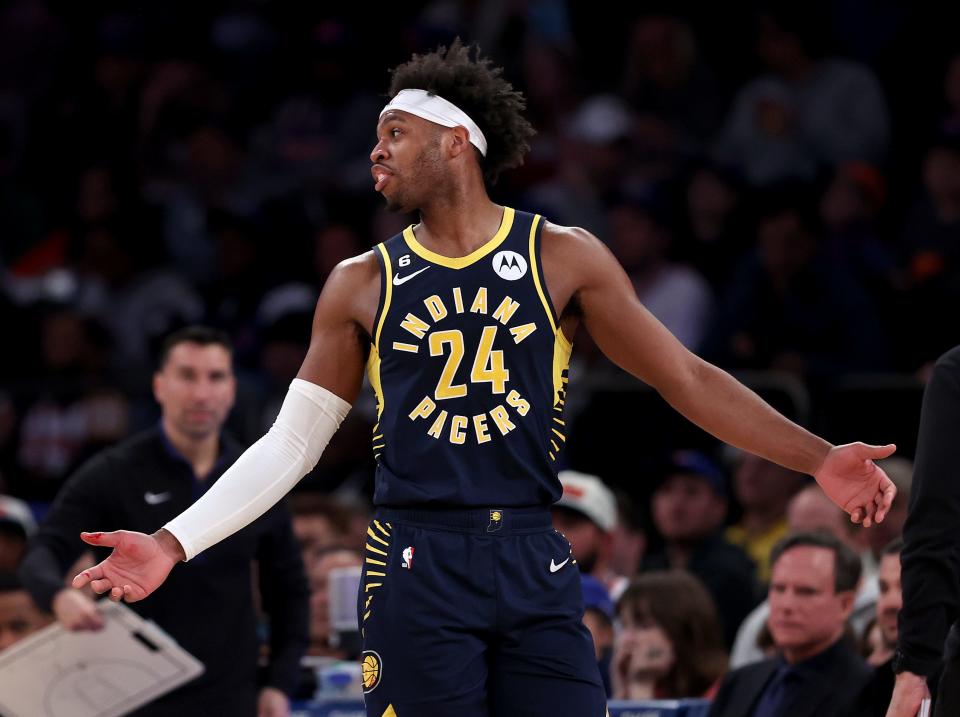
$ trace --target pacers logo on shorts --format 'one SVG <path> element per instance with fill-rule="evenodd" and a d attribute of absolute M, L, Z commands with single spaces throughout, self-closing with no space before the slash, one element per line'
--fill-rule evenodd
<path fill-rule="evenodd" d="M 365 693 L 372 692 L 380 683 L 382 671 L 382 662 L 380 656 L 375 651 L 367 650 L 363 652 L 361 666 L 362 664 L 362 673 L 363 689 Z"/>
<path fill-rule="evenodd" d="M 496 532 L 503 526 L 503 514 L 501 510 L 496 509 L 490 510 L 489 519 L 490 517 L 489 523 L 487 528 L 487 532 Z"/>

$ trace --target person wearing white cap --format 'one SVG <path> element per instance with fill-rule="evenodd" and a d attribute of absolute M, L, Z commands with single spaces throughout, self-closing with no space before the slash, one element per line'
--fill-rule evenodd
<path fill-rule="evenodd" d="M 7 495 L 0 495 L 0 570 L 14 570 L 18 565 L 24 553 L 27 541 L 36 529 L 36 522 L 28 505 L 21 500 Z"/>
<path fill-rule="evenodd" d="M 420 221 L 366 253 L 344 261 L 331 273 L 317 302 L 310 347 L 272 428 L 239 459 L 203 497 L 153 535 L 125 531 L 85 534 L 85 541 L 114 549 L 110 557 L 76 577 L 76 588 L 88 584 L 115 600 L 140 601 L 158 588 L 178 562 L 189 559 L 238 530 L 279 500 L 313 467 L 359 394 L 365 367 L 378 398 L 378 418 L 371 445 L 377 462 L 375 504 L 358 607 L 364 640 L 366 709 L 373 717 L 460 717 L 576 715 L 602 717 L 606 703 L 589 633 L 583 625 L 579 572 L 570 564 L 568 544 L 552 529 L 549 508 L 562 494 L 556 475 L 567 439 L 564 413 L 571 339 L 582 322 L 609 358 L 662 393 L 675 409 L 721 439 L 815 477 L 834 500 L 865 526 L 885 518 L 896 488 L 872 461 L 893 453 L 894 446 L 832 445 L 786 419 L 738 381 L 690 352 L 642 306 L 623 270 L 601 240 L 581 228 L 556 226 L 540 216 L 493 203 L 487 189 L 504 170 L 521 165 L 535 131 L 523 116 L 524 99 L 484 57 L 458 42 L 414 58 L 393 70 L 389 102 L 378 118 L 371 157 L 373 185 L 393 211 L 418 212 Z"/>
<path fill-rule="evenodd" d="M 553 508 L 553 525 L 571 544 L 572 554 L 582 573 L 590 575 L 601 582 L 615 602 L 628 584 L 628 579 L 614 572 L 611 565 L 613 543 L 612 532 L 617 526 L 617 504 L 614 494 L 599 477 L 570 470 L 559 471 L 558 477 L 563 487 L 563 493 Z"/>

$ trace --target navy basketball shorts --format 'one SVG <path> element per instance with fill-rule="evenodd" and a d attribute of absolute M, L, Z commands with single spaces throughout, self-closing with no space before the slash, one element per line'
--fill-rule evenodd
<path fill-rule="evenodd" d="M 579 572 L 566 539 L 552 528 L 550 513 L 545 509 L 463 510 L 397 510 L 380 508 L 369 528 L 358 605 L 363 641 L 362 666 L 367 717 L 603 717 L 606 713 L 604 692 L 589 631 L 582 623 L 583 607 Z"/>

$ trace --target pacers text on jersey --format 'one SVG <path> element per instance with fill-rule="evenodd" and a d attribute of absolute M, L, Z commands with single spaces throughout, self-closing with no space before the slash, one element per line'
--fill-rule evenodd
<path fill-rule="evenodd" d="M 491 441 L 489 420 L 503 436 L 516 428 L 508 408 L 512 408 L 519 417 L 527 416 L 531 405 L 515 390 L 506 391 L 510 373 L 504 364 L 503 351 L 493 349 L 499 327 L 494 324 L 485 327 L 471 369 L 471 383 L 489 383 L 492 394 L 504 396 L 503 401 L 486 412 L 469 416 L 455 414 L 438 407 L 438 401 L 467 396 L 467 385 L 455 383 L 456 372 L 463 360 L 465 348 L 462 333 L 458 330 L 435 330 L 435 325 L 449 315 L 451 308 L 455 314 L 472 313 L 491 317 L 507 328 L 515 344 L 519 344 L 536 330 L 536 323 L 532 322 L 513 327 L 508 324 L 521 305 L 509 296 L 505 296 L 491 313 L 490 308 L 496 303 L 489 301 L 488 288 L 480 286 L 467 304 L 460 287 L 452 287 L 446 303 L 440 295 L 435 294 L 423 300 L 426 319 L 409 311 L 400 323 L 416 343 L 393 341 L 394 350 L 419 353 L 421 342 L 425 338 L 431 356 L 447 356 L 446 363 L 432 397 L 427 394 L 408 415 L 411 421 L 423 420 L 428 427 L 427 434 L 436 439 L 446 437 L 451 444 L 461 445 L 466 443 L 468 434 L 472 432 L 477 445 Z"/>

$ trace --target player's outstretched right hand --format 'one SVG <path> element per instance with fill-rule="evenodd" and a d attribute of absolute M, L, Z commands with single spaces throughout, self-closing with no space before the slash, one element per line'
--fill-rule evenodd
<path fill-rule="evenodd" d="M 122 599 L 129 603 L 144 599 L 161 585 L 175 564 L 183 558 L 182 550 L 174 537 L 164 531 L 151 535 L 129 531 L 116 531 L 105 533 L 81 533 L 81 538 L 90 545 L 113 548 L 112 552 L 104 561 L 78 574 L 72 581 L 73 587 L 80 588 L 89 583 L 97 594 L 109 593 L 109 598 L 117 603 Z"/>

